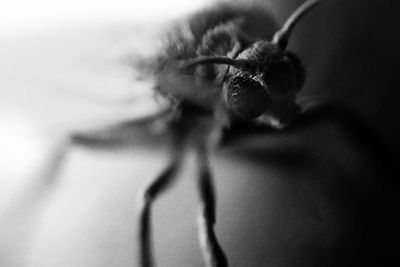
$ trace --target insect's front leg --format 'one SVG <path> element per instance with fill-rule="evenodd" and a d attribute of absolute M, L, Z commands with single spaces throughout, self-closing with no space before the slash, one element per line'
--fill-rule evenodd
<path fill-rule="evenodd" d="M 198 220 L 199 232 L 199 236 L 204 259 L 207 267 L 227 267 L 228 265 L 227 259 L 218 241 L 214 230 L 214 226 L 216 221 L 216 203 L 214 186 L 208 159 L 209 152 L 204 144 L 200 144 L 196 149 L 197 160 L 199 168 L 198 185 L 198 189 L 201 202 L 201 207 Z"/>
<path fill-rule="evenodd" d="M 139 222 L 138 236 L 139 238 L 139 254 L 138 256 L 141 267 L 150 267 L 154 266 L 153 260 L 151 238 L 151 211 L 152 205 L 157 198 L 170 187 L 175 180 L 177 172 L 182 162 L 183 156 L 183 145 L 181 141 L 174 137 L 174 142 L 172 143 L 171 156 L 171 161 L 163 171 L 146 187 L 141 195 L 138 218 Z"/>

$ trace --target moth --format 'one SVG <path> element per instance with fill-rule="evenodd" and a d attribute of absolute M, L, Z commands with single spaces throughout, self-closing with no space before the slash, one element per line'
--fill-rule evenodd
<path fill-rule="evenodd" d="M 197 186 L 201 203 L 201 208 L 198 220 L 199 235 L 205 265 L 209 267 L 228 267 L 228 259 L 218 241 L 214 228 L 216 221 L 216 199 L 212 176 L 209 164 L 209 154 L 219 146 L 227 137 L 252 131 L 261 131 L 266 134 L 294 129 L 328 118 L 341 121 L 356 134 L 369 132 L 364 128 L 356 125 L 352 111 L 341 106 L 326 104 L 311 108 L 301 104 L 298 95 L 304 84 L 306 76 L 304 67 L 299 57 L 287 49 L 292 31 L 305 15 L 322 1 L 318 0 L 306 0 L 289 17 L 280 29 L 274 32 L 273 25 L 259 25 L 259 17 L 269 15 L 259 10 L 249 10 L 223 5 L 199 13 L 173 28 L 166 38 L 165 44 L 157 56 L 135 66 L 145 71 L 145 78 L 152 79 L 157 84 L 153 89 L 156 96 L 162 103 L 156 111 L 127 122 L 128 125 L 160 125 L 170 138 L 171 156 L 165 169 L 145 188 L 140 196 L 138 214 L 138 241 L 139 251 L 138 260 L 141 267 L 151 267 L 155 265 L 152 253 L 151 212 L 153 202 L 173 184 L 185 153 L 188 148 L 195 150 L 198 169 Z M 93 133 L 76 133 L 71 137 L 75 143 L 89 146 L 96 142 L 100 142 Z M 365 142 L 371 146 L 373 138 L 365 138 Z"/>
<path fill-rule="evenodd" d="M 164 103 L 157 111 L 148 116 L 128 123 L 135 124 L 161 124 L 170 137 L 171 143 L 171 152 L 170 161 L 167 166 L 143 191 L 140 197 L 140 207 L 138 211 L 139 261 L 141 267 L 154 267 L 151 240 L 151 211 L 153 202 L 173 184 L 177 172 L 181 165 L 185 150 L 189 147 L 195 151 L 198 168 L 197 185 L 201 203 L 201 208 L 198 221 L 199 235 L 205 265 L 209 267 L 228 267 L 227 257 L 219 243 L 214 230 L 216 219 L 216 200 L 212 176 L 209 164 L 209 153 L 222 142 L 227 131 L 236 127 L 250 129 L 252 125 L 273 129 L 284 129 L 300 115 L 302 109 L 297 102 L 297 95 L 305 81 L 305 69 L 298 57 L 287 49 L 289 38 L 294 28 L 304 15 L 322 1 L 316 0 L 307 0 L 294 11 L 279 30 L 274 33 L 274 25 L 260 25 L 260 22 L 268 22 L 269 15 L 264 11 L 221 5 L 196 14 L 173 28 L 167 36 L 165 44 L 158 55 L 137 65 L 136 68 L 146 70 L 145 78 L 156 81 L 154 92 Z M 73 137 L 75 143 L 90 145 L 96 137 L 88 133 L 77 133 Z"/>
<path fill-rule="evenodd" d="M 158 58 L 156 76 L 158 83 L 158 92 L 170 101 L 173 109 L 169 124 L 175 139 L 174 151 L 170 165 L 144 190 L 140 214 L 140 261 L 143 267 L 153 266 L 152 260 L 149 223 L 152 203 L 171 183 L 181 161 L 184 141 L 195 148 L 199 166 L 198 189 L 202 205 L 198 221 L 201 245 L 206 266 L 228 266 L 228 261 L 218 241 L 213 227 L 216 221 L 215 214 L 215 194 L 208 159 L 209 151 L 216 147 L 224 129 L 240 120 L 264 124 L 276 129 L 283 128 L 295 118 L 299 111 L 296 101 L 296 95 L 303 85 L 305 77 L 304 68 L 296 55 L 286 50 L 291 32 L 296 24 L 305 14 L 321 1 L 307 1 L 297 9 L 284 24 L 282 28 L 273 35 L 272 40 L 266 40 L 252 32 L 247 20 L 251 20 L 252 12 L 237 14 L 232 10 L 220 10 L 216 17 L 212 18 L 213 12 L 195 17 L 173 32 L 162 55 Z"/>

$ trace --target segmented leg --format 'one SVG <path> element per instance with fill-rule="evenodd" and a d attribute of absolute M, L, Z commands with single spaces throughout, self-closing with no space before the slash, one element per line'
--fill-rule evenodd
<path fill-rule="evenodd" d="M 199 232 L 199 236 L 204 259 L 207 267 L 224 267 L 228 266 L 227 258 L 218 242 L 214 229 L 216 218 L 215 209 L 216 211 L 216 205 L 214 187 L 211 173 L 208 161 L 208 153 L 204 147 L 200 147 L 197 152 L 199 168 L 198 187 L 201 203 L 201 208 L 198 220 Z"/>
<path fill-rule="evenodd" d="M 182 159 L 181 147 L 179 146 L 173 151 L 172 160 L 166 169 L 149 184 L 141 196 L 141 204 L 139 208 L 139 261 L 141 267 L 150 267 L 154 266 L 152 251 L 151 232 L 151 208 L 153 203 L 172 183 L 175 180 L 177 171 L 180 166 Z"/>

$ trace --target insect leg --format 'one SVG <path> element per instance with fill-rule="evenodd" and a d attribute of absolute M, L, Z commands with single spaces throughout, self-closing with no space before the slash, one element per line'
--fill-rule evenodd
<path fill-rule="evenodd" d="M 139 246 L 139 258 L 140 266 L 145 267 L 150 267 L 154 266 L 152 253 L 151 234 L 151 208 L 154 201 L 166 190 L 171 186 L 176 177 L 176 173 L 180 166 L 182 161 L 182 143 L 177 143 L 173 145 L 172 154 L 172 159 L 169 165 L 146 187 L 141 195 L 141 202 L 139 208 Z"/>
<path fill-rule="evenodd" d="M 200 214 L 198 220 L 199 232 L 199 236 L 204 259 L 207 267 L 226 267 L 228 264 L 226 257 L 221 247 L 218 242 L 214 229 L 216 218 L 215 209 L 216 211 L 215 194 L 213 181 L 208 161 L 208 152 L 204 146 L 200 146 L 197 151 L 199 168 L 198 187 L 199 195 L 200 193 L 201 207 Z"/>

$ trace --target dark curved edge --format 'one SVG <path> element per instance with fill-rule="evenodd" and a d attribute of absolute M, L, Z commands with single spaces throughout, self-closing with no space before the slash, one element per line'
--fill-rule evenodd
<path fill-rule="evenodd" d="M 264 135 L 268 136 L 275 135 L 291 135 L 317 126 L 332 125 L 336 126 L 358 153 L 367 159 L 366 164 L 373 164 L 367 168 L 376 172 L 372 190 L 368 195 L 360 196 L 361 200 L 356 215 L 357 220 L 356 227 L 349 233 L 349 238 L 338 242 L 339 249 L 335 253 L 330 266 L 397 266 L 400 262 L 398 250 L 398 241 L 400 237 L 400 222 L 397 215 L 400 201 L 398 177 L 400 173 L 395 154 L 385 142 L 383 138 L 362 115 L 353 108 L 343 103 L 337 102 L 325 102 L 303 110 L 297 119 L 286 129 L 278 130 L 265 125 L 258 125 L 241 121 L 225 132 L 222 146 L 234 145 L 236 143 L 245 144 L 247 140 Z"/>
<path fill-rule="evenodd" d="M 275 129 L 268 125 L 264 125 L 242 120 L 235 122 L 230 128 L 225 130 L 222 142 L 222 146 L 226 146 L 236 141 L 244 140 L 253 136 L 262 134 L 269 135 L 278 135 L 295 134 L 300 131 L 312 128 L 318 125 L 329 124 L 335 124 L 345 135 L 349 139 L 361 150 L 368 153 L 373 159 L 384 161 L 388 164 L 394 164 L 394 154 L 384 142 L 382 137 L 376 132 L 364 117 L 353 108 L 343 103 L 337 102 L 325 102 L 303 110 L 299 115 L 289 126 L 284 129 Z"/>

